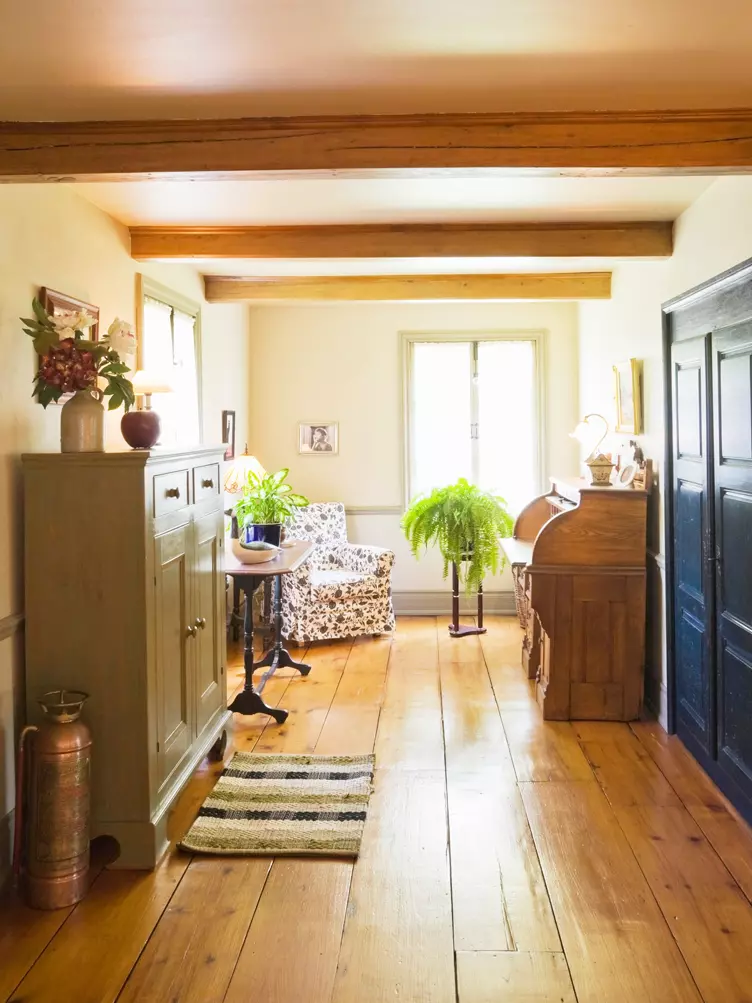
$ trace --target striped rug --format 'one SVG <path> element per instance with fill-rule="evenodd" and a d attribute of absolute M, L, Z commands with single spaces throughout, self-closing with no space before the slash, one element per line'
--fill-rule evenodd
<path fill-rule="evenodd" d="M 373 755 L 356 757 L 236 753 L 222 774 L 216 786 L 204 802 L 193 825 L 179 846 L 186 851 L 222 855 L 312 855 L 357 857 L 370 796 L 374 764 Z"/>

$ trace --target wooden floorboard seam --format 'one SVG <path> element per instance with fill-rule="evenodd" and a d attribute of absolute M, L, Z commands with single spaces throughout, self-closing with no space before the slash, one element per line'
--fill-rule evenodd
<path fill-rule="evenodd" d="M 274 866 L 274 862 L 269 869 L 264 880 L 261 890 L 249 920 L 240 950 L 238 952 L 229 978 L 227 982 L 227 986 L 223 995 L 223 1001 L 227 998 L 246 943 L 248 939 L 255 916 L 257 912 L 272 870 Z"/>
<path fill-rule="evenodd" d="M 552 899 L 545 872 L 540 856 L 539 848 L 536 841 L 524 799 L 520 797 L 525 818 L 530 831 L 536 859 L 546 893 L 550 910 L 561 947 L 561 952 L 538 952 L 541 953 L 562 954 L 567 970 L 575 1003 L 579 1003 L 576 986 L 571 969 L 569 959 L 564 949 L 560 925 Z M 511 749 L 496 691 L 490 671 L 485 649 L 480 644 L 480 650 L 497 713 L 499 717 L 515 773 L 517 790 L 520 791 L 520 782 L 516 764 L 511 753 Z M 455 968 L 456 966 L 456 951 L 455 953 Z"/>
<path fill-rule="evenodd" d="M 438 618 L 436 621 L 437 661 L 439 694 L 441 710 L 441 723 L 444 769 L 444 795 L 447 853 L 449 868 L 449 893 L 452 922 L 452 934 L 455 1002 L 459 1003 L 458 953 L 456 943 L 453 870 L 453 859 L 451 843 L 451 831 L 449 809 L 448 787 L 449 783 L 447 761 L 446 733 L 444 707 L 444 688 L 441 671 L 438 630 Z"/>
<path fill-rule="evenodd" d="M 715 855 L 723 866 L 730 878 L 739 889 L 742 895 L 752 904 L 752 900 L 745 889 L 740 883 L 717 848 L 710 835 L 706 833 L 701 823 L 696 817 L 689 806 L 661 767 L 660 762 L 652 755 L 651 751 L 641 740 L 639 735 L 630 726 L 630 733 L 639 741 L 642 748 L 648 753 L 651 761 L 661 774 L 679 799 L 682 806 L 689 816 L 695 823 Z M 736 813 L 731 810 L 732 817 L 737 818 Z M 708 780 L 712 785 L 712 781 L 708 776 Z"/>

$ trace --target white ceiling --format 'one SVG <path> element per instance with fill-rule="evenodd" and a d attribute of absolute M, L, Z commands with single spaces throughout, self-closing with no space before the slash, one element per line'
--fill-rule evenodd
<path fill-rule="evenodd" d="M 684 177 L 549 178 L 537 177 L 397 179 L 340 179 L 203 181 L 86 183 L 73 186 L 74 190 L 126 225 L 285 225 L 406 222 L 521 221 L 675 220 L 715 179 L 688 175 Z"/>
<path fill-rule="evenodd" d="M 300 114 L 726 107 L 752 105 L 750 59 L 752 4 L 747 0 L 491 0 L 158 0 L 0 0 L 0 119 L 25 119 L 203 117 Z"/>

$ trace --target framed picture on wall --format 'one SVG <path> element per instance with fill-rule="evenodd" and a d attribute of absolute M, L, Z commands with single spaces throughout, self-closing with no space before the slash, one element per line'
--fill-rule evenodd
<path fill-rule="evenodd" d="M 613 367 L 615 383 L 616 411 L 616 422 L 615 431 L 632 434 L 641 434 L 643 430 L 642 391 L 642 364 L 640 360 L 631 359 L 618 363 Z"/>
<path fill-rule="evenodd" d="M 84 310 L 96 321 L 85 333 L 85 335 L 90 341 L 99 341 L 99 307 L 94 305 L 51 289 L 47 287 L 41 287 L 38 296 L 40 303 L 49 315 L 58 317 L 66 313 L 78 313 Z M 67 393 L 61 395 L 57 401 L 50 402 L 54 406 L 61 406 L 73 397 L 73 393 Z M 41 364 L 41 357 L 38 363 Z"/>
<path fill-rule="evenodd" d="M 339 447 L 338 422 L 299 422 L 298 448 L 299 454 L 327 455 L 334 455 L 338 453 Z"/>
<path fill-rule="evenodd" d="M 232 460 L 235 456 L 235 438 L 236 412 L 233 410 L 222 410 L 222 442 L 227 446 L 224 456 L 224 460 Z"/>

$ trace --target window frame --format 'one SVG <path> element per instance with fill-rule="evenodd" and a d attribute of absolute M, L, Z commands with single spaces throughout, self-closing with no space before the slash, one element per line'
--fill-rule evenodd
<path fill-rule="evenodd" d="M 175 310 L 194 317 L 194 338 L 196 357 L 199 445 L 204 443 L 203 418 L 203 378 L 201 327 L 201 308 L 200 304 L 164 285 L 142 273 L 136 273 L 136 326 L 137 336 L 136 369 L 143 369 L 143 348 L 145 333 L 145 323 L 144 316 L 145 298 L 149 297 L 165 304 Z"/>
<path fill-rule="evenodd" d="M 400 425 L 401 433 L 401 492 L 404 509 L 408 508 L 411 503 L 412 459 L 412 443 L 411 434 L 414 423 L 411 392 L 413 357 L 413 347 L 416 343 L 524 341 L 532 343 L 534 352 L 535 384 L 534 414 L 538 431 L 535 468 L 537 472 L 537 493 L 542 495 L 546 477 L 547 451 L 547 426 L 545 402 L 546 362 L 546 347 L 548 331 L 544 329 L 483 329 L 404 331 L 399 332 L 402 382 Z"/>

